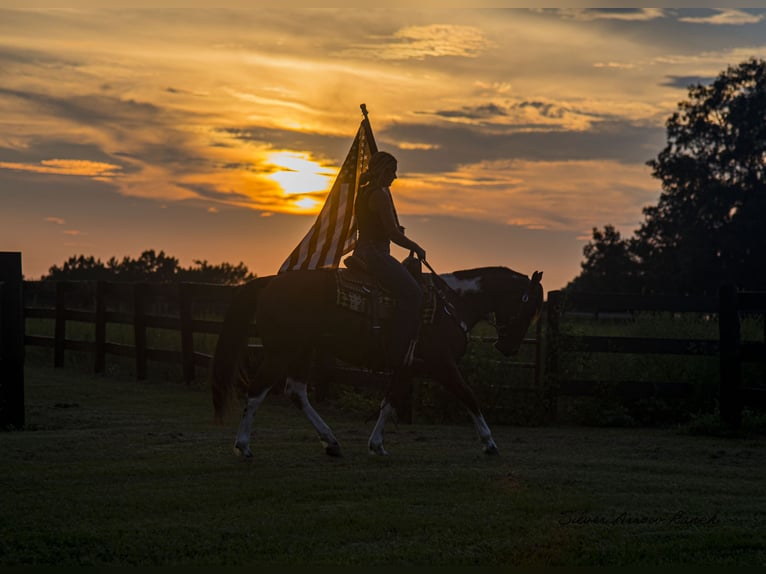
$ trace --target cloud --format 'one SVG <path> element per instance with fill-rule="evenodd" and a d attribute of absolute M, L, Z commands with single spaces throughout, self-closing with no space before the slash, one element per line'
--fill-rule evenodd
<path fill-rule="evenodd" d="M 687 89 L 691 86 L 700 84 L 705 85 L 712 83 L 716 78 L 712 76 L 668 76 L 666 80 L 659 85 L 670 87 Z"/>
<path fill-rule="evenodd" d="M 472 120 L 481 119 L 489 119 L 507 115 L 507 113 L 505 109 L 493 103 L 486 104 L 471 107 L 465 106 L 458 110 L 441 110 L 434 112 L 435 115 L 447 118 L 460 118 Z"/>
<path fill-rule="evenodd" d="M 738 25 L 755 24 L 764 21 L 764 14 L 754 14 L 738 9 L 715 9 L 713 14 L 704 16 L 694 17 L 689 16 L 678 18 L 682 22 L 696 24 L 721 25 Z"/>
<path fill-rule="evenodd" d="M 46 217 L 44 220 L 50 223 L 53 223 L 57 225 L 64 225 L 66 221 L 62 218 L 58 217 L 54 217 L 50 216 L 52 217 Z"/>
<path fill-rule="evenodd" d="M 537 11 L 557 13 L 565 18 L 582 21 L 607 20 L 630 21 L 634 22 L 639 21 L 649 21 L 667 17 L 665 9 L 661 8 L 547 8 L 543 9 L 532 9 Z"/>
<path fill-rule="evenodd" d="M 123 128 L 146 124 L 157 119 L 159 108 L 155 105 L 130 99 L 126 100 L 109 96 L 97 94 L 53 96 L 42 92 L 0 88 L 0 96 L 11 97 L 22 100 L 59 119 L 64 119 L 82 125 L 99 126 L 108 125 L 115 126 L 119 125 Z"/>
<path fill-rule="evenodd" d="M 596 68 L 624 69 L 628 70 L 636 68 L 636 64 L 632 63 L 608 61 L 610 62 L 597 62 L 592 65 Z"/>
<path fill-rule="evenodd" d="M 489 221 L 533 229 L 568 230 L 580 233 L 610 222 L 624 229 L 634 230 L 642 219 L 642 207 L 656 202 L 660 184 L 650 178 L 650 169 L 645 165 L 628 165 L 612 160 L 535 161 L 501 159 L 458 166 L 454 171 L 435 174 L 419 174 L 411 179 L 404 176 L 397 181 L 394 190 L 398 204 L 408 213 L 451 215 L 482 221 Z"/>
<path fill-rule="evenodd" d="M 121 166 L 112 164 L 84 160 L 62 159 L 42 160 L 39 164 L 31 164 L 8 162 L 0 162 L 0 169 L 8 169 L 43 174 L 81 176 L 95 178 L 107 178 L 115 176 L 122 168 Z"/>
<path fill-rule="evenodd" d="M 384 60 L 422 60 L 429 57 L 452 57 L 475 58 L 495 44 L 487 39 L 482 31 L 476 27 L 450 24 L 435 24 L 422 26 L 405 26 L 388 37 L 382 37 L 375 41 L 357 44 L 350 48 L 343 50 L 343 55 L 371 57 Z"/>
<path fill-rule="evenodd" d="M 493 103 L 473 105 L 451 110 L 438 110 L 429 114 L 453 121 L 459 121 L 473 126 L 504 131 L 528 132 L 537 130 L 542 131 L 553 129 L 570 130 L 578 130 L 590 129 L 595 121 L 599 120 L 602 114 L 595 114 L 566 105 L 561 102 L 538 100 L 523 100 L 500 105 Z"/>
<path fill-rule="evenodd" d="M 626 163 L 644 163 L 659 151 L 664 143 L 665 131 L 663 126 L 639 125 L 615 119 L 597 121 L 590 130 L 574 131 L 554 128 L 508 131 L 479 129 L 474 126 L 461 124 L 437 125 L 409 123 L 391 125 L 376 134 L 379 146 L 396 147 L 400 141 L 421 143 L 420 149 L 413 149 L 411 145 L 397 152 L 401 172 L 414 171 L 425 173 L 454 170 L 458 165 L 512 158 L 529 160 L 556 161 L 598 159 L 611 160 Z"/>

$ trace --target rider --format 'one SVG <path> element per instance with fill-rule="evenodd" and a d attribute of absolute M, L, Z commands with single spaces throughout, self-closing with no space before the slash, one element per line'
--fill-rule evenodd
<path fill-rule="evenodd" d="M 390 186 L 396 178 L 397 162 L 394 156 L 380 150 L 371 156 L 366 172 L 362 175 L 354 209 L 359 233 L 354 255 L 365 261 L 368 270 L 395 298 L 397 303 L 392 320 L 391 336 L 389 346 L 389 360 L 392 368 L 411 366 L 420 320 L 420 311 L 423 295 L 419 285 L 407 269 L 390 254 L 390 242 L 394 243 L 415 253 L 419 259 L 425 260 L 426 253 L 418 244 L 405 236 L 404 229 L 399 223 L 390 190 Z"/>

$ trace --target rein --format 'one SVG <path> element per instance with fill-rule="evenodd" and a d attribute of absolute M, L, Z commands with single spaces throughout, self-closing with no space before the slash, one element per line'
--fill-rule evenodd
<path fill-rule="evenodd" d="M 446 314 L 456 322 L 463 332 L 467 341 L 470 336 L 470 331 L 465 321 L 461 319 L 455 305 L 445 296 L 440 288 L 442 288 L 451 293 L 457 299 L 459 299 L 459 295 L 433 268 L 425 259 L 418 259 L 432 272 L 432 278 L 436 278 L 436 283 L 440 284 L 436 289 L 437 294 L 444 304 L 444 310 Z"/>

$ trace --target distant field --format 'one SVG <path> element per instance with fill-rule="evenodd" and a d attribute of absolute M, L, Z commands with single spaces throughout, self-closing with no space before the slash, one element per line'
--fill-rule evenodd
<path fill-rule="evenodd" d="M 683 428 L 494 427 L 501 457 L 485 458 L 470 425 L 391 425 L 386 437 L 391 456 L 384 459 L 368 456 L 365 443 L 372 424 L 360 411 L 341 409 L 341 402 L 318 406 L 342 443 L 346 457 L 332 460 L 324 455 L 307 421 L 281 395 L 270 397 L 256 418 L 253 461 L 243 463 L 230 451 L 238 416 L 234 412 L 222 429 L 211 424 L 211 407 L 207 391 L 159 381 L 137 383 L 127 378 L 91 376 L 77 371 L 30 367 L 26 374 L 28 431 L 0 433 L 0 565 L 242 565 L 246 564 L 469 565 L 766 565 L 766 497 L 762 486 L 766 470 L 766 443 L 762 437 L 724 438 L 692 435 Z"/>

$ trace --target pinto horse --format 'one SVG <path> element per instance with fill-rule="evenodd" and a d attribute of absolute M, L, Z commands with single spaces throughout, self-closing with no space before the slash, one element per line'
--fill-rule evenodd
<path fill-rule="evenodd" d="M 346 269 L 332 270 L 292 271 L 281 275 L 259 278 L 240 288 L 227 312 L 214 354 L 211 372 L 214 409 L 219 420 L 224 414 L 247 347 L 249 324 L 254 315 L 263 347 L 263 358 L 248 389 L 245 406 L 234 447 L 237 454 L 251 458 L 250 440 L 255 413 L 274 384 L 285 384 L 285 393 L 302 411 L 314 427 L 328 455 L 341 456 L 340 446 L 332 431 L 308 401 L 307 384 L 316 370 L 318 358 L 331 357 L 352 365 L 371 367 L 376 361 L 379 367 L 385 337 L 374 334 L 369 318 L 338 305 L 338 285 L 336 273 L 349 273 Z M 423 273 L 425 290 L 434 294 L 430 320 L 422 322 L 415 351 L 415 364 L 405 375 L 423 375 L 436 381 L 452 392 L 468 411 L 486 453 L 497 454 L 498 450 L 474 394 L 461 375 L 457 363 L 466 350 L 471 328 L 482 319 L 490 319 L 497 330 L 496 348 L 506 356 L 516 354 L 529 327 L 539 317 L 543 303 L 542 272 L 536 272 L 530 277 L 504 267 L 484 267 L 440 275 Z M 409 383 L 408 376 L 393 376 L 380 406 L 379 416 L 368 442 L 369 453 L 384 455 L 383 434 L 386 422 L 402 404 L 403 392 Z"/>

